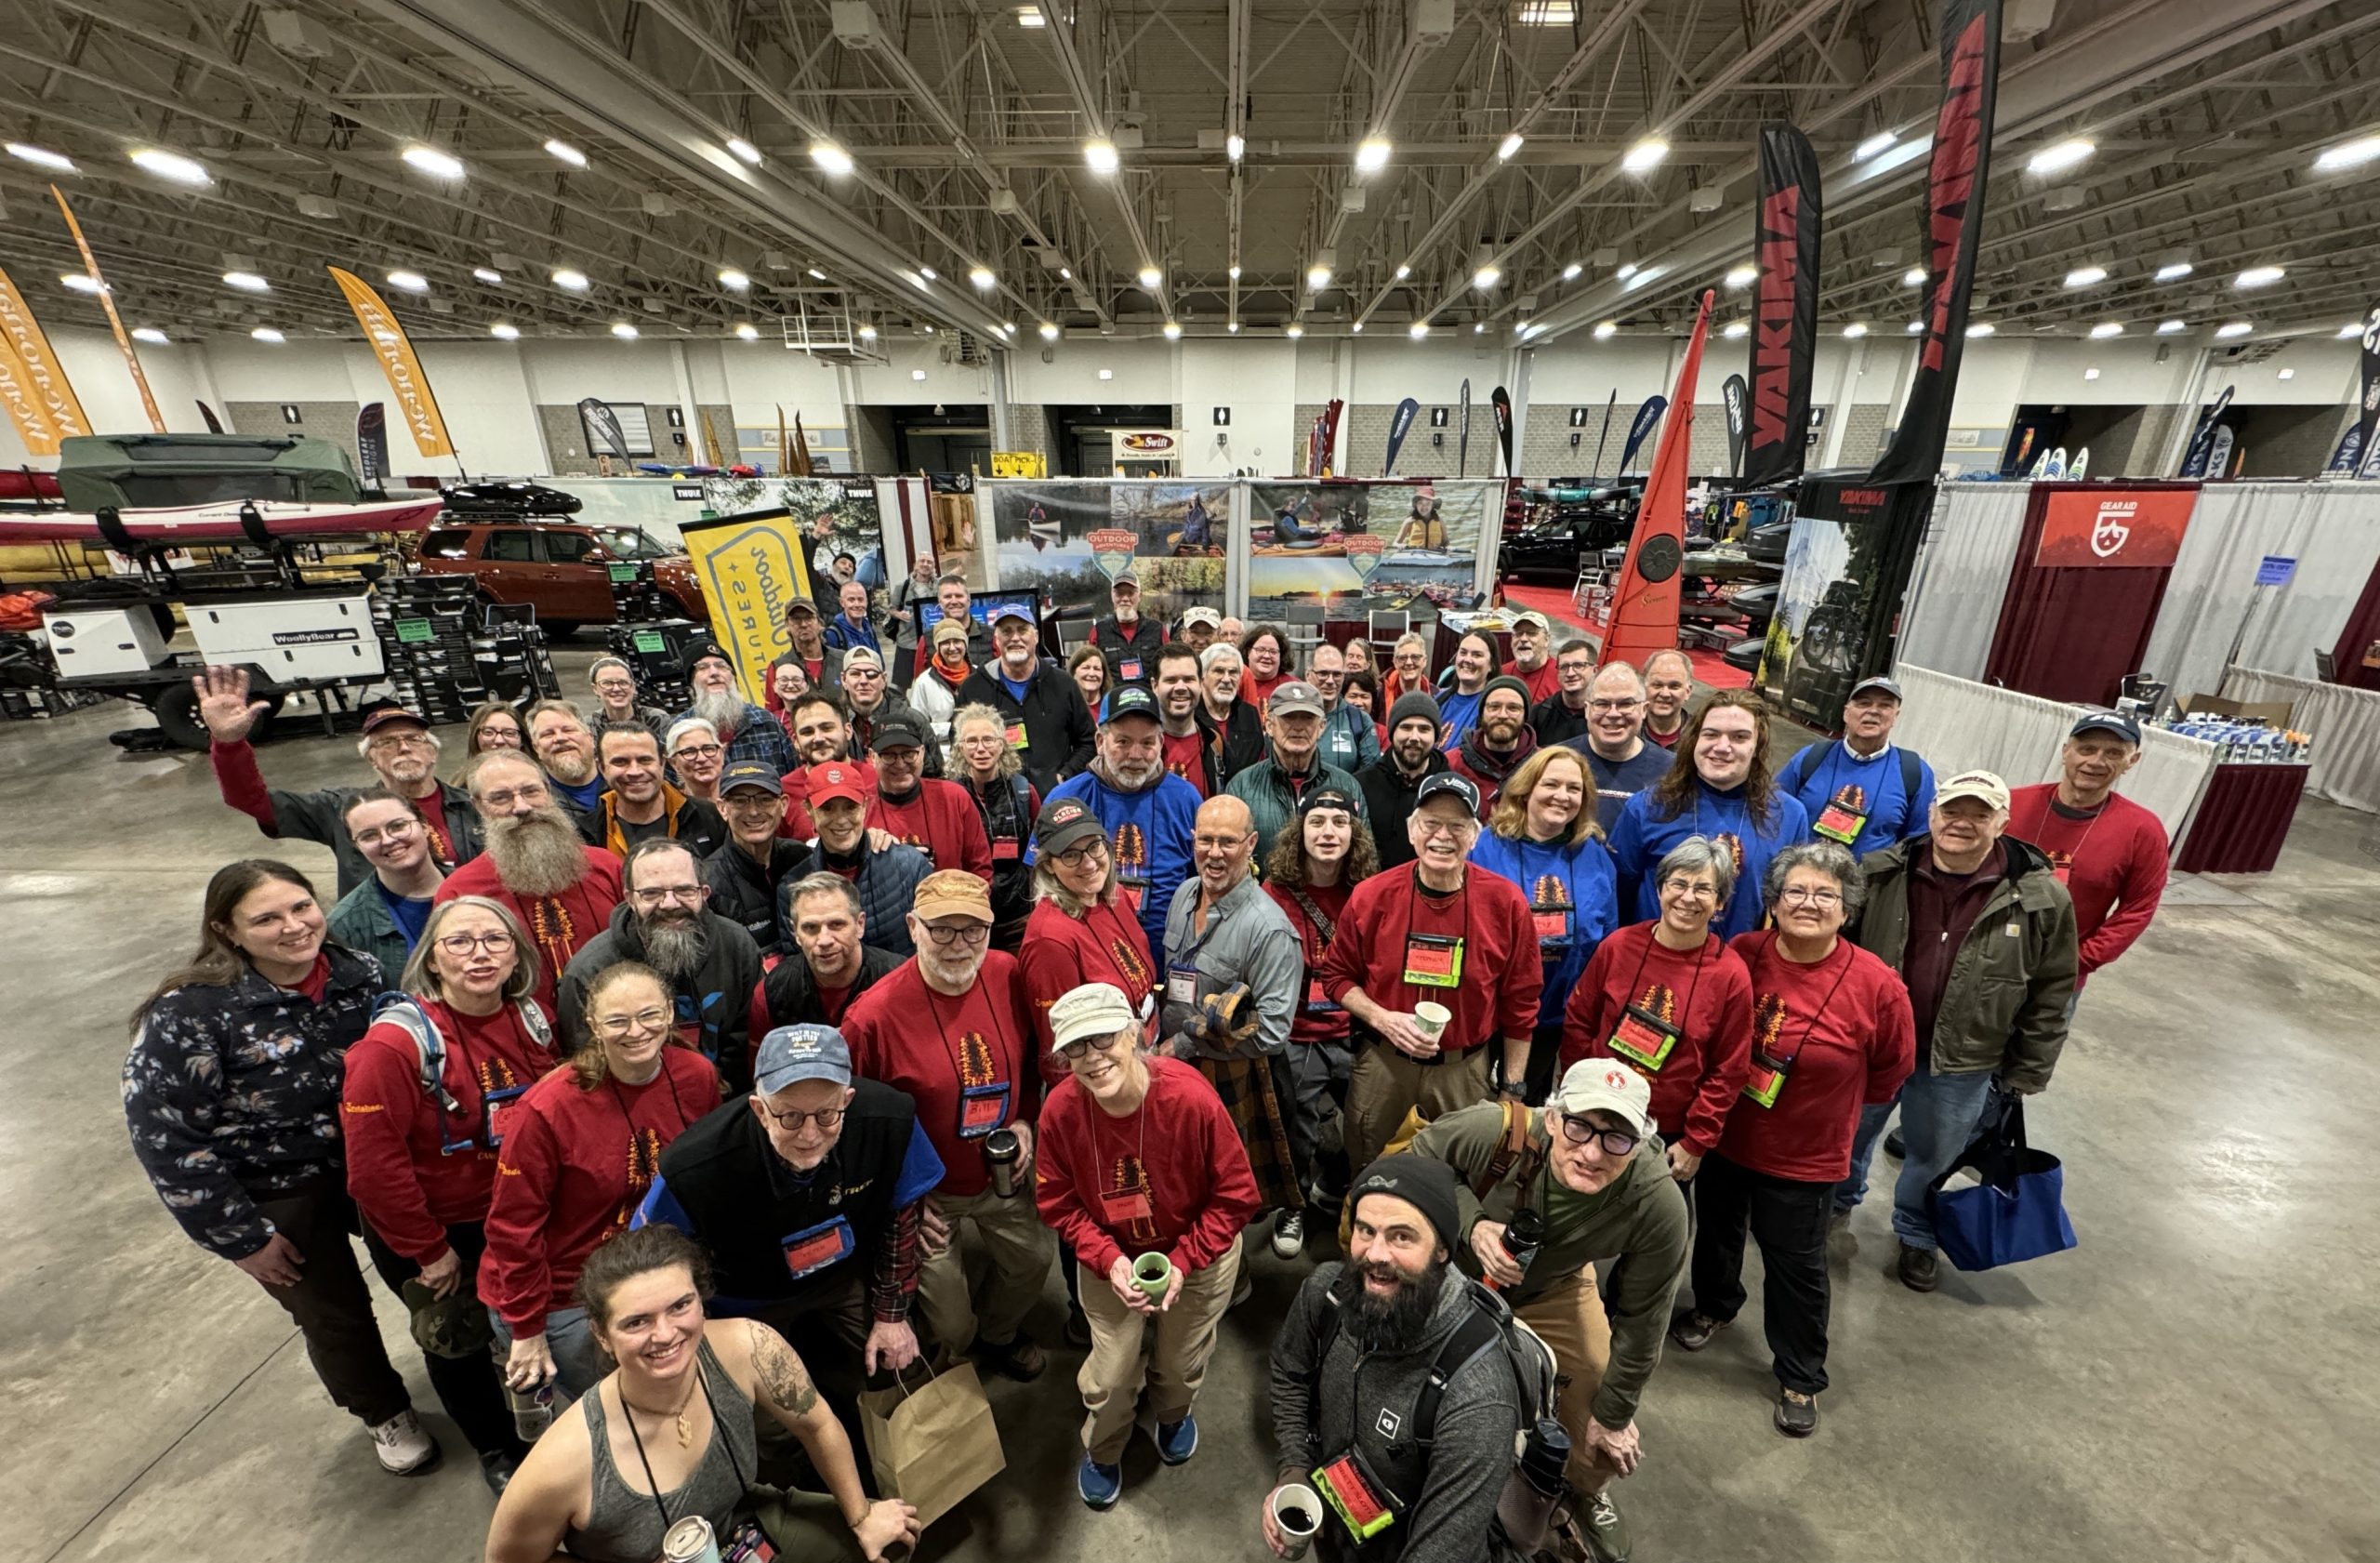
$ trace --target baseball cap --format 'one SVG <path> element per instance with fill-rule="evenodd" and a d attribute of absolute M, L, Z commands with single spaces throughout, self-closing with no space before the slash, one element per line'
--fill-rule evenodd
<path fill-rule="evenodd" d="M 829 1027 L 807 1024 L 775 1028 L 766 1033 L 758 1053 L 755 1071 L 755 1092 L 769 1096 L 803 1080 L 823 1080 L 848 1086 L 853 1077 L 849 1044 L 839 1031 Z"/>
<path fill-rule="evenodd" d="M 1985 801 L 1996 810 L 2006 810 L 2010 805 L 2010 791 L 2005 782 L 1998 775 L 1988 771 L 1971 770 L 1960 773 L 1940 782 L 1936 792 L 1936 803 L 1943 803 L 1962 798 L 1970 798 Z"/>
<path fill-rule="evenodd" d="M 863 665 L 881 669 L 883 666 L 882 657 L 874 650 L 866 646 L 852 646 L 843 653 L 842 667 L 847 669 L 856 665 Z"/>
<path fill-rule="evenodd" d="M 1450 1252 L 1461 1245 L 1462 1223 L 1455 1173 L 1451 1166 L 1434 1158 L 1407 1153 L 1381 1157 L 1365 1169 L 1350 1191 L 1348 1209 L 1354 1211 L 1364 1198 L 1380 1194 L 1407 1201 L 1421 1212 Z"/>
<path fill-rule="evenodd" d="M 1646 1077 L 1615 1059 L 1594 1058 L 1576 1062 L 1563 1077 L 1553 1101 L 1562 1113 L 1574 1116 L 1592 1110 L 1610 1111 L 1623 1119 L 1641 1136 L 1651 1133 L 1654 1126 L 1650 1112 L 1651 1088 Z"/>
<path fill-rule="evenodd" d="M 362 709 L 363 716 L 360 732 L 366 736 L 393 724 L 408 723 L 426 728 L 428 724 L 423 718 L 392 698 L 383 698 L 366 703 Z"/>
<path fill-rule="evenodd" d="M 1340 810 L 1361 818 L 1363 810 L 1358 801 L 1342 788 L 1333 786 L 1324 786 L 1306 792 L 1298 803 L 1298 813 L 1301 817 L 1318 809 L 1327 808 Z"/>
<path fill-rule="evenodd" d="M 2092 731 L 2109 732 L 2136 746 L 2141 743 L 2141 730 L 2136 721 L 2124 713 L 2109 710 L 2088 711 L 2069 727 L 2069 737 L 2074 737 Z"/>
<path fill-rule="evenodd" d="M 966 641 L 969 637 L 969 621 L 964 618 L 945 617 L 937 621 L 931 631 L 931 639 L 936 642 L 947 640 Z"/>
<path fill-rule="evenodd" d="M 1532 609 L 1524 611 L 1512 618 L 1511 627 L 1516 629 L 1525 624 L 1532 624 L 1541 630 L 1551 633 L 1552 628 L 1551 620 L 1543 614 Z"/>
<path fill-rule="evenodd" d="M 819 610 L 815 603 L 807 598 L 796 596 L 788 602 L 784 611 L 785 617 L 790 618 L 799 615 L 807 615 L 813 616 L 819 616 Z"/>
<path fill-rule="evenodd" d="M 745 760 L 730 764 L 722 774 L 719 788 L 722 796 L 739 787 L 748 786 L 757 787 L 774 796 L 782 797 L 784 789 L 781 777 L 773 766 L 758 761 Z"/>
<path fill-rule="evenodd" d="M 918 883 L 911 910 L 920 920 L 951 916 L 965 916 L 989 925 L 994 921 L 987 884 L 979 875 L 968 870 L 942 870 L 930 874 Z"/>
<path fill-rule="evenodd" d="M 1449 770 L 1434 774 L 1424 779 L 1416 792 L 1415 806 L 1416 810 L 1435 798 L 1442 796 L 1453 796 L 1463 804 L 1467 812 L 1476 815 L 1480 801 L 1477 788 L 1467 778 Z"/>
<path fill-rule="evenodd" d="M 1319 718 L 1326 714 L 1325 706 L 1319 692 L 1313 685 L 1302 681 L 1293 680 L 1276 686 L 1267 700 L 1267 711 L 1274 715 L 1303 713 Z"/>
<path fill-rule="evenodd" d="M 1897 681 L 1889 676 L 1876 675 L 1859 680 L 1852 688 L 1846 697 L 1846 702 L 1869 691 L 1879 691 L 1888 695 L 1897 702 L 1905 697 L 1903 690 Z"/>
<path fill-rule="evenodd" d="M 924 748 L 926 741 L 923 734 L 915 724 L 905 720 L 896 720 L 882 723 L 875 730 L 868 746 L 870 752 L 879 753 L 889 748 L 899 747 Z"/>
<path fill-rule="evenodd" d="M 1140 589 L 1140 584 L 1136 577 L 1129 573 L 1125 573 L 1117 576 L 1111 584 L 1111 593 L 1121 592 L 1128 588 L 1136 592 Z"/>
<path fill-rule="evenodd" d="M 1113 1035 L 1134 1023 L 1136 1016 L 1123 992 L 1108 983 L 1092 983 L 1076 987 L 1058 997 L 1050 1007 L 1050 1021 L 1053 1036 L 1053 1052 L 1088 1038 Z"/>
<path fill-rule="evenodd" d="M 1119 686 L 1107 695 L 1103 705 L 1100 720 L 1103 724 L 1112 723 L 1125 717 L 1139 716 L 1154 721 L 1161 721 L 1157 701 L 1148 689 L 1139 684 L 1128 683 Z"/>
<path fill-rule="evenodd" d="M 806 801 L 813 807 L 827 801 L 841 800 L 866 805 L 873 790 L 861 771 L 853 764 L 836 762 L 812 767 L 809 774 Z"/>
<path fill-rule="evenodd" d="M 994 604 L 988 611 L 989 622 L 996 625 L 1004 619 L 1013 618 L 1031 626 L 1037 622 L 1030 609 L 1020 603 L 1011 602 Z"/>
<path fill-rule="evenodd" d="M 1070 797 L 1051 801 L 1043 807 L 1034 828 L 1034 844 L 1038 857 L 1045 859 L 1087 839 L 1105 839 L 1105 826 L 1079 799 Z"/>
<path fill-rule="evenodd" d="M 1185 627 L 1194 624 L 1201 624 L 1211 629 L 1219 629 L 1222 621 L 1218 613 L 1213 609 L 1202 606 L 1193 606 L 1182 614 L 1180 622 Z"/>

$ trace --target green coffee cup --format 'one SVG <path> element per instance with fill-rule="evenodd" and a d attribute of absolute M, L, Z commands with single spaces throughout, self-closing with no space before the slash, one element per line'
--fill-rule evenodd
<path fill-rule="evenodd" d="M 1134 1285 L 1153 1303 L 1162 1303 L 1172 1278 L 1173 1267 L 1164 1253 L 1152 1252 L 1139 1256 L 1132 1264 L 1132 1278 Z"/>

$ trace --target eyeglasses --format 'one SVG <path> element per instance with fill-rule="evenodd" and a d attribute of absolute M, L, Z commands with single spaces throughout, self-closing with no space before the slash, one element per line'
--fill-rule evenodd
<path fill-rule="evenodd" d="M 531 783 L 516 788 L 492 792 L 482 795 L 479 801 L 492 810 L 500 814 L 519 803 L 540 804 L 550 801 L 551 793 L 542 783 Z"/>
<path fill-rule="evenodd" d="M 821 1132 L 830 1133 L 837 1129 L 847 1111 L 842 1107 L 823 1108 L 808 1112 L 796 1110 L 781 1114 L 763 1106 L 762 1110 L 781 1129 L 788 1133 L 799 1133 L 805 1122 L 814 1121 Z"/>
<path fill-rule="evenodd" d="M 358 848 L 368 849 L 384 841 L 407 838 L 420 831 L 422 824 L 409 815 L 379 828 L 369 828 L 352 834 L 351 840 Z"/>
<path fill-rule="evenodd" d="M 971 921 L 954 924 L 922 924 L 935 946 L 940 947 L 971 945 L 987 938 L 990 931 L 987 924 Z"/>
<path fill-rule="evenodd" d="M 433 745 L 429 734 L 407 732 L 398 734 L 376 735 L 370 741 L 369 746 L 373 750 L 430 748 Z"/>
<path fill-rule="evenodd" d="M 1078 868 L 1096 857 L 1104 857 L 1107 852 L 1104 841 L 1095 839 L 1081 845 L 1053 854 L 1054 861 L 1068 868 Z"/>
<path fill-rule="evenodd" d="M 515 948 L 515 941 L 509 933 L 499 930 L 479 934 L 458 934 L 443 936 L 436 941 L 439 949 L 444 953 L 458 958 L 468 958 L 476 949 L 483 948 L 492 955 L 502 955 Z"/>
<path fill-rule="evenodd" d="M 1411 817 L 1421 837 L 1428 839 L 1442 835 L 1453 839 L 1460 839 L 1466 835 L 1474 833 L 1478 828 L 1476 820 L 1467 818 L 1458 821 L 1446 821 L 1417 815 Z"/>
<path fill-rule="evenodd" d="M 681 745 L 670 753 L 672 761 L 690 758 L 706 760 L 717 757 L 724 753 L 724 746 L 716 743 Z"/>
<path fill-rule="evenodd" d="M 1123 1038 L 1124 1032 L 1117 1032 L 1080 1039 L 1061 1044 L 1058 1050 L 1063 1057 L 1070 1061 L 1079 1060 L 1086 1055 L 1087 1050 L 1094 1050 L 1103 1053 L 1112 1051 Z"/>
<path fill-rule="evenodd" d="M 707 894 L 707 887 L 698 883 L 694 885 L 639 888 L 630 893 L 639 907 L 658 907 L 674 901 L 685 905 L 699 905 Z"/>
<path fill-rule="evenodd" d="M 632 682 L 625 679 L 595 681 L 593 687 L 605 694 L 625 694 L 633 693 L 635 687 Z"/>
<path fill-rule="evenodd" d="M 614 1040 L 656 1031 L 667 1027 L 672 1018 L 668 1012 L 656 1009 L 641 1012 L 631 1016 L 611 1016 L 590 1019 L 590 1029 L 600 1037 Z"/>
<path fill-rule="evenodd" d="M 1843 898 L 1839 891 L 1792 886 L 1780 892 L 1778 898 L 1780 905 L 1806 905 L 1820 908 L 1829 908 L 1842 905 Z"/>
<path fill-rule="evenodd" d="M 1603 711 L 1615 711 L 1631 709 L 1645 704 L 1641 699 L 1633 697 L 1621 698 L 1608 698 L 1590 699 L 1589 709 Z"/>
<path fill-rule="evenodd" d="M 1597 1141 L 1605 1154 L 1616 1158 L 1632 1156 L 1639 1143 L 1639 1137 L 1623 1130 L 1600 1130 L 1587 1118 L 1563 1113 L 1558 1115 L 1565 1138 L 1572 1145 L 1583 1146 Z"/>
<path fill-rule="evenodd" d="M 1696 901 L 1709 901 L 1715 902 L 1720 898 L 1717 887 L 1712 883 L 1686 881 L 1673 879 L 1663 882 L 1661 889 L 1665 892 L 1673 892 L 1683 897 Z"/>

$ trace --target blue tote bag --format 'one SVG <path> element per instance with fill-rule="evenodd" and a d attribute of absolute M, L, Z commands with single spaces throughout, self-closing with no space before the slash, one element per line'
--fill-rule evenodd
<path fill-rule="evenodd" d="M 1932 1185 L 1930 1195 L 1936 1236 L 1943 1253 L 1961 1271 L 1978 1271 L 2033 1259 L 2076 1247 L 2078 1239 L 2062 1203 L 2063 1172 L 2058 1158 L 2027 1145 L 2022 1099 L 2011 1100 L 1997 1120 L 1982 1127 L 1961 1156 Z M 1982 1180 L 1977 1185 L 1949 1189 L 1944 1184 L 1962 1168 L 1973 1168 Z"/>

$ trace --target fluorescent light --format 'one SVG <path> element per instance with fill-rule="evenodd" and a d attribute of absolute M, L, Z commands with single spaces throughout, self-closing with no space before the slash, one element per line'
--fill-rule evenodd
<path fill-rule="evenodd" d="M 1750 329 L 1749 323 L 1742 321 L 1737 321 L 1727 324 L 1723 329 L 1722 334 L 1724 338 L 1730 339 L 1739 339 L 1749 335 Z"/>
<path fill-rule="evenodd" d="M 1665 159 L 1670 150 L 1668 142 L 1659 138 L 1648 138 L 1631 148 L 1621 160 L 1621 170 L 1631 173 L 1645 173 L 1656 166 Z"/>
<path fill-rule="evenodd" d="M 437 148 L 422 144 L 416 144 L 405 147 L 401 153 L 402 160 L 416 169 L 435 178 L 451 180 L 464 178 L 465 166 L 451 154 Z"/>
<path fill-rule="evenodd" d="M 562 268 L 551 272 L 550 279 L 556 286 L 568 291 L 578 292 L 587 292 L 590 285 L 588 278 L 582 272 L 573 269 Z"/>
<path fill-rule="evenodd" d="M 1360 335 L 1365 328 L 1365 322 L 1358 318 L 1350 326 L 1351 335 Z"/>
<path fill-rule="evenodd" d="M 2334 335 L 2338 339 L 2347 339 L 2360 337 L 2362 327 L 2360 323 L 2351 323 L 2340 327 Z"/>
<path fill-rule="evenodd" d="M 170 338 L 165 331 L 152 327 L 142 326 L 135 328 L 129 333 L 135 340 L 154 345 L 165 345 L 170 343 Z"/>
<path fill-rule="evenodd" d="M 60 274 L 60 282 L 71 290 L 80 293 L 97 295 L 102 291 L 101 284 L 86 273 L 76 272 Z"/>
<path fill-rule="evenodd" d="M 1012 336 L 1017 328 L 1012 321 L 1002 323 L 999 329 L 1003 335 Z"/>
<path fill-rule="evenodd" d="M 1624 288 L 1633 290 L 1648 284 L 1662 274 L 1665 268 L 1658 267 L 1647 267 L 1634 270 L 1624 281 Z"/>
<path fill-rule="evenodd" d="M 1497 149 L 1497 157 L 1500 162 L 1508 161 L 1525 145 L 1525 138 L 1516 130 L 1509 132 L 1503 137 Z"/>
<path fill-rule="evenodd" d="M 2187 322 L 2179 319 L 2167 319 L 2160 323 L 2155 328 L 2155 335 L 2171 335 L 2183 333 L 2188 329 Z"/>
<path fill-rule="evenodd" d="M 1112 142 L 1104 138 L 1095 138 L 1086 142 L 1084 148 L 1085 163 L 1093 173 L 1104 176 L 1113 174 L 1118 169 L 1120 159 L 1117 149 Z"/>
<path fill-rule="evenodd" d="M 6 152 L 15 158 L 51 170 L 71 173 L 77 171 L 75 164 L 66 155 L 40 147 L 14 141 L 6 144 Z"/>
<path fill-rule="evenodd" d="M 222 280 L 226 285 L 242 291 L 262 294 L 270 291 L 270 283 L 263 277 L 252 272 L 238 271 L 223 272 Z"/>
<path fill-rule="evenodd" d="M 1844 338 L 1853 339 L 1863 338 L 1868 334 L 1869 328 L 1865 323 L 1856 322 L 1844 325 L 1841 333 Z"/>
<path fill-rule="evenodd" d="M 1990 322 L 1970 324 L 1966 329 L 1966 336 L 1971 338 L 1978 338 L 1990 337 L 1995 333 L 1996 327 Z"/>
<path fill-rule="evenodd" d="M 1592 336 L 1598 340 L 1608 339 L 1616 334 L 1617 328 L 1616 321 L 1605 320 L 1597 324 L 1593 329 Z"/>
<path fill-rule="evenodd" d="M 2277 265 L 2263 265 L 2243 270 L 2235 277 L 2234 287 L 2243 289 L 2266 286 L 2281 280 L 2285 274 L 2285 269 Z"/>
<path fill-rule="evenodd" d="M 1241 277 L 1242 270 L 1238 264 L 1233 264 L 1227 270 L 1227 275 L 1230 280 L 1236 281 Z"/>
<path fill-rule="evenodd" d="M 1311 290 L 1318 292 L 1327 287 L 1331 278 L 1331 269 L 1326 265 L 1317 264 L 1310 267 L 1306 274 L 1306 282 Z"/>
<path fill-rule="evenodd" d="M 1163 274 L 1160 269 L 1152 264 L 1144 266 L 1137 272 L 1137 280 L 1142 288 L 1153 290 L 1160 286 L 1163 281 Z"/>
<path fill-rule="evenodd" d="M 938 280 L 938 273 L 929 265 L 921 265 L 919 269 L 919 273 L 924 280 L 931 282 Z"/>
<path fill-rule="evenodd" d="M 1561 273 L 1562 280 L 1566 282 L 1574 280 L 1582 273 L 1583 268 L 1580 263 L 1574 261 L 1566 265 Z"/>
<path fill-rule="evenodd" d="M 419 273 L 407 270 L 392 270 L 386 274 L 386 279 L 390 285 L 403 291 L 419 294 L 428 292 L 430 285 L 428 279 Z"/>
<path fill-rule="evenodd" d="M 1885 130 L 1870 137 L 1859 143 L 1854 150 L 1853 158 L 1855 162 L 1864 162 L 1886 150 L 1898 140 L 1897 132 Z"/>
<path fill-rule="evenodd" d="M 2106 339 L 2120 336 L 2123 333 L 2124 325 L 2119 322 L 2104 322 L 2093 325 L 2088 332 L 2090 338 L 2096 339 Z"/>
<path fill-rule="evenodd" d="M 1071 281 L 1074 274 L 1069 267 L 1060 266 L 1058 273 L 1061 280 Z"/>
<path fill-rule="evenodd" d="M 807 269 L 807 275 L 814 281 L 824 282 L 828 280 L 826 274 L 820 269 L 814 266 Z"/>
<path fill-rule="evenodd" d="M 1170 341 L 1179 340 L 1183 334 L 1183 329 L 1177 321 L 1169 320 L 1164 323 L 1162 333 L 1166 339 Z"/>
<path fill-rule="evenodd" d="M 740 293 L 748 290 L 751 280 L 747 273 L 734 268 L 721 268 L 717 274 L 717 280 L 724 287 L 732 291 Z"/>
<path fill-rule="evenodd" d="M 1929 274 L 1924 267 L 1911 267 L 1904 272 L 1901 279 L 1904 286 L 1912 288 L 1923 287 Z"/>
<path fill-rule="evenodd" d="M 858 336 L 862 341 L 872 342 L 878 338 L 879 334 L 877 328 L 872 325 L 864 324 L 859 327 Z"/>
<path fill-rule="evenodd" d="M 1301 338 L 1303 334 L 1303 329 L 1302 325 L 1292 322 L 1285 329 L 1285 336 L 1291 339 Z"/>
<path fill-rule="evenodd" d="M 1614 274 L 1617 279 L 1624 281 L 1634 275 L 1638 269 L 1636 263 L 1632 261 L 1623 263 L 1617 268 Z"/>
<path fill-rule="evenodd" d="M 2064 286 L 2069 289 L 2087 287 L 2104 281 L 2108 274 L 2105 267 L 2091 265 L 2070 270 L 2064 277 Z"/>
<path fill-rule="evenodd" d="M 1492 289 L 1501 278 L 1501 269 L 1491 263 L 1480 266 L 1474 272 L 1472 280 L 1474 287 L 1483 291 Z"/>
<path fill-rule="evenodd" d="M 1425 320 L 1417 320 L 1408 325 L 1408 336 L 1416 340 L 1425 339 L 1430 334 L 1430 324 Z"/>
<path fill-rule="evenodd" d="M 1723 279 L 1726 286 L 1731 289 L 1740 289 L 1748 286 L 1757 279 L 1758 272 L 1756 267 L 1748 263 L 1739 265 L 1729 270 Z"/>
<path fill-rule="evenodd" d="M 2313 166 L 2316 172 L 2332 172 L 2360 166 L 2380 157 L 2380 135 L 2367 135 L 2329 148 L 2318 156 Z"/>
<path fill-rule="evenodd" d="M 1375 173 L 1385 167 L 1392 154 L 1392 143 L 1383 137 L 1367 137 L 1355 149 L 1354 164 L 1356 172 L 1363 174 Z"/>
<path fill-rule="evenodd" d="M 1039 336 L 1046 341 L 1054 341 L 1061 336 L 1061 328 L 1055 322 L 1044 321 L 1038 327 Z"/>
<path fill-rule="evenodd" d="M 499 285 L 505 281 L 502 273 L 492 268 L 481 267 L 474 269 L 472 274 L 475 280 L 489 285 Z"/>
<path fill-rule="evenodd" d="M 725 147 L 730 153 L 749 166 L 759 166 L 762 160 L 761 153 L 752 143 L 739 137 L 730 137 L 725 142 Z"/>
<path fill-rule="evenodd" d="M 2096 150 L 2095 143 L 2086 139 L 2075 138 L 2056 143 L 2038 152 L 2027 162 L 2028 172 L 2037 175 L 2054 174 L 2074 166 L 2089 158 Z"/>
<path fill-rule="evenodd" d="M 987 267 L 978 265 L 970 269 L 969 281 L 977 290 L 989 292 L 996 287 L 998 280 L 996 274 Z"/>
<path fill-rule="evenodd" d="M 636 339 L 640 334 L 637 326 L 628 322 L 615 322 L 610 327 L 610 333 L 615 338 L 625 340 Z"/>
<path fill-rule="evenodd" d="M 2253 329 L 2252 324 L 2247 322 L 2232 322 L 2219 326 L 2215 333 L 2215 338 L 2228 339 L 2236 338 L 2249 334 Z"/>
<path fill-rule="evenodd" d="M 1046 26 L 1047 19 L 1037 6 L 1027 5 L 1015 7 L 1019 26 L 1026 28 L 1041 28 Z"/>
<path fill-rule="evenodd" d="M 1577 20 L 1576 0 L 1523 0 L 1515 18 L 1516 23 L 1526 26 L 1573 26 Z"/>
<path fill-rule="evenodd" d="M 756 340 L 760 335 L 758 329 L 749 323 L 738 323 L 734 328 L 734 335 L 740 339 L 747 341 Z"/>
<path fill-rule="evenodd" d="M 1486 325 L 1484 321 L 1474 323 L 1474 335 L 1484 335 L 1486 331 Z M 1523 328 L 1521 325 L 1516 324 L 1514 328 L 1516 332 Z"/>
<path fill-rule="evenodd" d="M 853 174 L 855 165 L 851 153 L 834 140 L 822 139 L 812 143 L 809 149 L 809 154 L 814 166 L 830 176 L 842 177 Z"/>
<path fill-rule="evenodd" d="M 277 329 L 260 325 L 250 332 L 252 338 L 260 342 L 274 345 L 280 345 L 285 341 L 284 334 Z"/>
<path fill-rule="evenodd" d="M 1395 280 L 1401 281 L 1409 277 L 1412 269 L 1408 263 L 1399 263 L 1395 270 L 1394 275 Z"/>
<path fill-rule="evenodd" d="M 2153 280 L 2160 283 L 2170 282 L 2190 275 L 2194 269 L 2190 262 L 2175 261 L 2161 266 L 2154 274 Z"/>
<path fill-rule="evenodd" d="M 1918 319 L 1913 319 L 1905 324 L 1905 334 L 1913 335 L 1922 333 L 1924 328 L 1924 323 Z"/>
<path fill-rule="evenodd" d="M 1240 329 L 1240 322 L 1232 319 L 1227 325 L 1226 330 L 1230 334 L 1237 334 Z"/>
<path fill-rule="evenodd" d="M 519 328 L 508 323 L 497 322 L 491 324 L 488 329 L 490 336 L 500 340 L 509 341 L 518 339 L 521 335 Z"/>
<path fill-rule="evenodd" d="M 543 150 L 555 158 L 574 167 L 583 169 L 588 166 L 588 159 L 583 152 L 568 143 L 556 139 L 549 139 L 543 143 Z"/>
<path fill-rule="evenodd" d="M 1245 152 L 1245 138 L 1236 133 L 1232 133 L 1226 137 L 1224 148 L 1228 161 L 1236 164 L 1241 161 Z"/>
<path fill-rule="evenodd" d="M 212 183 L 212 179 L 202 165 L 180 154 L 155 148 L 139 148 L 128 154 L 130 161 L 146 171 L 173 182 L 202 188 Z"/>

